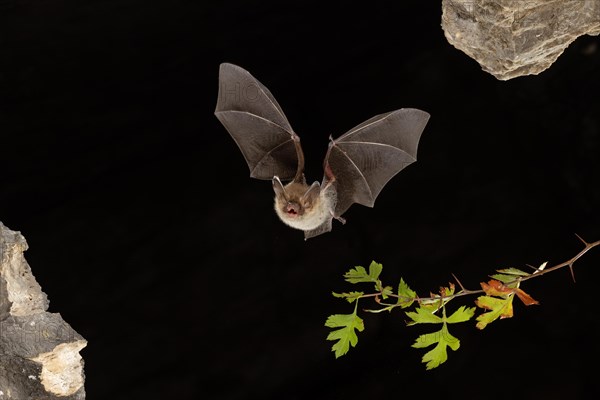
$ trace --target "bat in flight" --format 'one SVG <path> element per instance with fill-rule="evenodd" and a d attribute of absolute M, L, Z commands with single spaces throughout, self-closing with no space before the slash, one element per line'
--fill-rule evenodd
<path fill-rule="evenodd" d="M 373 208 L 377 196 L 389 180 L 408 165 L 416 161 L 417 149 L 420 137 L 429 119 L 429 113 L 413 108 L 404 108 L 375 116 L 350 130 L 336 139 L 330 138 L 329 147 L 325 157 L 323 182 L 306 183 L 304 175 L 304 157 L 299 136 L 295 133 L 278 103 L 270 91 L 247 71 L 233 64 L 225 63 L 220 65 L 219 92 L 215 115 L 234 139 L 248 164 L 251 177 L 271 181 L 275 194 L 275 210 L 281 221 L 291 227 L 304 231 L 306 239 L 331 231 L 333 218 L 345 223 L 342 216 L 354 202 Z"/>

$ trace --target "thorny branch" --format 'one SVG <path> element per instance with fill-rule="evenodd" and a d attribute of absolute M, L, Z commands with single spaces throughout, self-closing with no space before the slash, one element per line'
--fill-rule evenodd
<path fill-rule="evenodd" d="M 333 329 L 326 338 L 336 342 L 331 348 L 337 358 L 345 354 L 357 344 L 358 338 L 356 333 L 364 330 L 363 320 L 357 315 L 358 301 L 363 298 L 372 298 L 381 308 L 363 310 L 372 313 L 390 312 L 397 307 L 405 309 L 417 304 L 411 311 L 405 311 L 405 315 L 409 318 L 408 325 L 423 324 L 437 324 L 439 330 L 420 335 L 411 347 L 418 348 L 431 348 L 421 357 L 428 370 L 436 368 L 448 359 L 448 349 L 455 351 L 460 347 L 460 340 L 449 332 L 449 325 L 467 321 L 474 317 L 477 307 L 486 310 L 476 317 L 476 328 L 481 330 L 494 321 L 513 317 L 513 301 L 516 297 L 525 305 L 540 304 L 520 288 L 521 282 L 538 277 L 568 266 L 574 281 L 573 267 L 575 263 L 591 249 L 600 245 L 600 240 L 589 243 L 577 236 L 585 247 L 568 260 L 547 268 L 547 261 L 537 268 L 530 266 L 534 271 L 529 273 L 516 268 L 508 268 L 498 269 L 487 282 L 480 282 L 481 289 L 474 290 L 466 289 L 457 277 L 453 275 L 455 282 L 440 288 L 439 294 L 431 293 L 429 297 L 419 297 L 401 278 L 395 295 L 391 286 L 385 286 L 379 278 L 384 266 L 372 261 L 367 271 L 363 266 L 357 266 L 344 274 L 345 280 L 351 283 L 375 283 L 374 292 L 365 294 L 364 292 L 332 293 L 335 297 L 344 298 L 350 303 L 355 302 L 353 314 L 340 314 L 330 315 L 324 325 Z M 467 295 L 478 295 L 474 307 L 461 306 L 448 316 L 446 312 L 446 304 L 452 299 Z M 389 297 L 397 300 L 396 304 L 383 302 Z M 455 293 L 456 284 L 461 288 Z M 441 314 L 434 315 L 441 310 Z"/>
<path fill-rule="evenodd" d="M 537 269 L 530 275 L 519 277 L 512 281 L 504 283 L 507 286 L 539 277 L 546 274 L 563 268 L 568 266 L 571 273 L 572 279 L 575 281 L 573 266 L 583 255 L 593 248 L 600 245 L 600 240 L 589 243 L 576 234 L 577 238 L 586 246 L 577 254 L 569 260 L 545 269 Z M 408 301 L 415 300 L 420 303 L 427 302 L 433 302 L 438 301 L 443 304 L 457 297 L 486 293 L 482 289 L 470 290 L 465 288 L 454 274 L 452 275 L 462 290 L 449 296 L 438 295 L 434 295 L 427 297 L 408 298 L 408 297 L 395 294 L 388 294 L 389 297 L 397 298 L 402 301 Z M 378 292 L 359 296 L 362 298 L 371 297 L 375 297 L 375 301 L 379 304 L 392 307 L 398 306 L 398 304 L 391 304 L 382 302 L 380 296 L 384 293 Z"/>

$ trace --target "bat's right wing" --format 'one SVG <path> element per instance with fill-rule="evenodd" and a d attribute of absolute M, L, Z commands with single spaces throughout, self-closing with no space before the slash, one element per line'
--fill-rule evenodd
<path fill-rule="evenodd" d="M 296 175 L 298 164 L 298 157 L 296 148 L 299 144 L 299 139 L 292 129 L 281 108 L 269 90 L 256 79 L 247 71 L 240 67 L 229 63 L 220 64 L 219 80 L 219 93 L 215 114 L 234 139 L 244 156 L 250 170 L 250 176 L 254 178 L 269 180 L 276 176 L 283 180 L 290 180 Z"/>
<path fill-rule="evenodd" d="M 375 116 L 352 129 L 338 138 L 330 142 L 329 148 L 325 161 L 325 175 L 324 180 L 334 180 L 337 193 L 337 203 L 335 209 L 335 217 L 340 217 L 354 202 L 373 208 L 375 200 L 383 188 L 390 179 L 408 165 L 416 161 L 417 149 L 420 137 L 429 119 L 429 114 L 418 109 L 406 108 Z"/>

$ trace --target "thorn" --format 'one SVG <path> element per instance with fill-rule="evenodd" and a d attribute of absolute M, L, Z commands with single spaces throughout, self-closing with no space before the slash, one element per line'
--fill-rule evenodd
<path fill-rule="evenodd" d="M 526 266 L 536 271 L 539 269 L 529 264 L 526 264 Z"/>
<path fill-rule="evenodd" d="M 573 263 L 570 263 L 569 266 L 569 268 L 571 275 L 572 278 L 574 283 L 576 283 L 576 281 L 573 268 Z"/>
<path fill-rule="evenodd" d="M 575 236 L 586 246 L 587 246 L 590 244 L 587 242 L 583 239 L 576 233 L 575 232 Z"/>
<path fill-rule="evenodd" d="M 461 288 L 461 290 L 466 291 L 467 291 L 465 287 L 462 284 L 458 278 L 452 273 L 451 274 Z"/>

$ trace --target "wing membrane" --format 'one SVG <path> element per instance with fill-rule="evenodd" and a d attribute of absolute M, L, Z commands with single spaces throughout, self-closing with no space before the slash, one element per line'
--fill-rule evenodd
<path fill-rule="evenodd" d="M 293 178 L 296 172 L 298 161 L 293 138 L 295 134 L 281 108 L 269 90 L 247 71 L 235 65 L 225 63 L 220 65 L 218 99 L 215 114 L 236 142 L 248 165 L 251 177 L 268 180 L 272 179 L 276 175 L 285 181 Z"/>
<path fill-rule="evenodd" d="M 336 216 L 341 216 L 355 202 L 372 208 L 377 197 L 389 180 L 407 166 L 416 161 L 418 143 L 421 135 L 429 118 L 429 114 L 420 110 L 408 108 L 378 115 L 362 123 L 331 142 L 325 161 L 326 168 L 330 169 L 336 180 L 337 195 Z"/>

